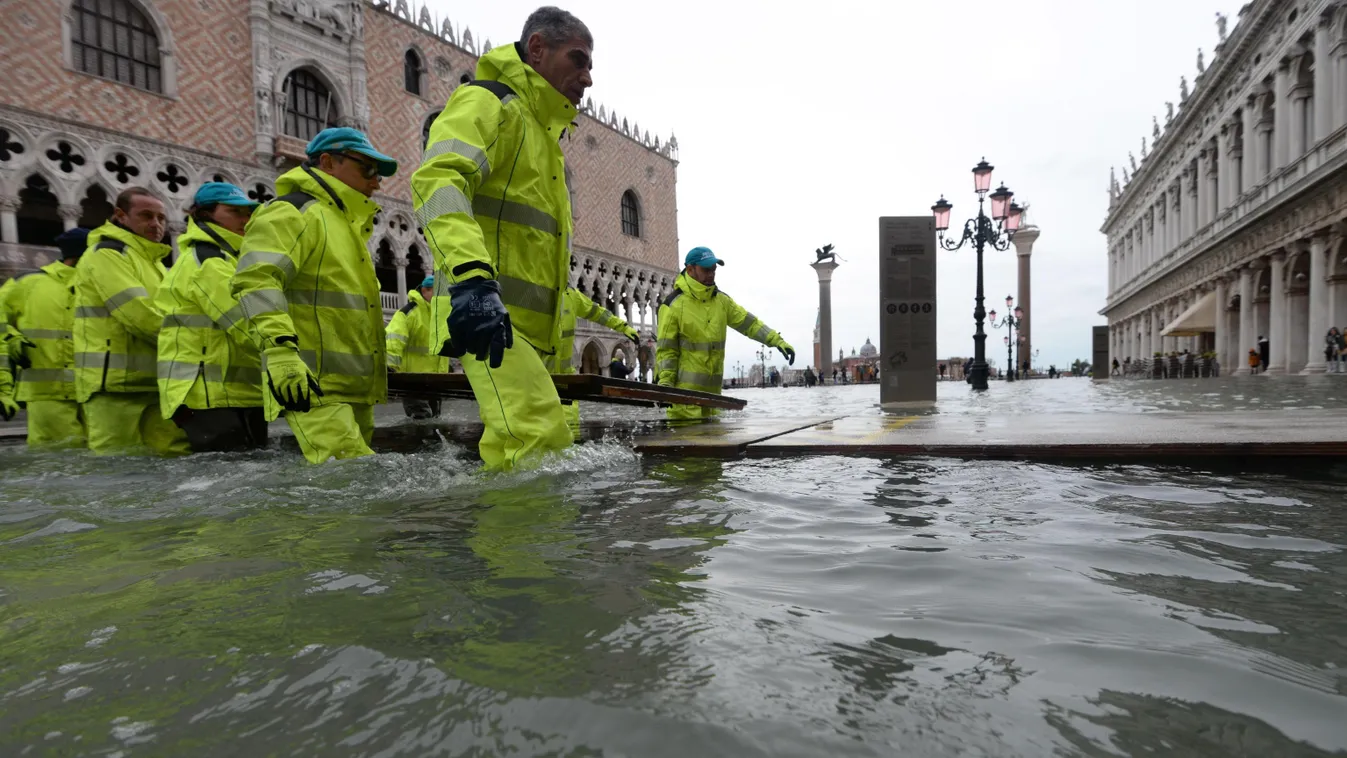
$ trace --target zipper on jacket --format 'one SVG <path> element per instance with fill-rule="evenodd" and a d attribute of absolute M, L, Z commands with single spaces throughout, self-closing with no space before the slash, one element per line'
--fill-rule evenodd
<path fill-rule="evenodd" d="M 205 363 L 204 359 L 207 348 L 203 344 L 202 349 L 202 359 L 198 365 L 198 378 L 201 379 L 205 396 L 205 400 L 207 408 L 212 408 L 209 393 L 209 384 L 205 374 Z"/>
<path fill-rule="evenodd" d="M 102 374 L 100 391 L 107 391 L 107 380 L 110 366 L 111 346 L 111 340 L 107 338 L 105 357 Z"/>

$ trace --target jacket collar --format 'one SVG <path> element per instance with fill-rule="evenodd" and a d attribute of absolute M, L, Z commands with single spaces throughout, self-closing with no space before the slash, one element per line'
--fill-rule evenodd
<path fill-rule="evenodd" d="M 191 246 L 197 243 L 202 242 L 215 245 L 232 258 L 236 258 L 242 242 L 242 237 L 218 225 L 208 222 L 200 224 L 194 219 L 189 218 L 187 229 L 178 239 L 179 250 L 184 252 Z"/>
<path fill-rule="evenodd" d="M 521 45 L 517 43 L 494 49 L 479 59 L 476 78 L 498 81 L 508 85 L 533 113 L 540 123 L 555 128 L 557 137 L 577 119 L 576 109 L 565 96 L 553 87 L 534 69 L 525 62 Z"/>
<path fill-rule="evenodd" d="M 75 276 L 75 268 L 67 265 L 61 260 L 58 260 L 41 267 L 41 270 L 61 282 L 66 283 Z"/>
<path fill-rule="evenodd" d="M 427 304 L 418 290 L 410 290 L 407 295 L 409 302 L 414 304 L 419 307 L 419 306 Z"/>
<path fill-rule="evenodd" d="M 675 287 L 686 294 L 700 301 L 710 301 L 717 293 L 719 288 L 714 285 L 709 286 L 702 284 L 689 276 L 685 270 L 679 274 L 675 282 Z"/>
<path fill-rule="evenodd" d="M 277 194 L 282 196 L 297 191 L 307 193 L 344 216 L 361 235 L 367 238 L 371 219 L 381 209 L 379 205 L 334 177 L 316 168 L 301 166 L 292 169 L 279 177 L 276 182 Z"/>
<path fill-rule="evenodd" d="M 90 249 L 103 239 L 113 239 L 124 243 L 130 253 L 151 262 L 160 261 L 169 255 L 172 249 L 169 245 L 148 240 L 109 220 L 99 227 L 91 232 L 89 236 L 89 243 Z"/>

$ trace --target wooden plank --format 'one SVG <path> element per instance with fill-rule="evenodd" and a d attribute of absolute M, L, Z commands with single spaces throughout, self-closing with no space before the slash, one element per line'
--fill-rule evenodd
<path fill-rule="evenodd" d="M 552 378 L 561 399 L 616 404 L 661 407 L 676 404 L 734 410 L 743 409 L 748 401 L 732 397 L 590 374 L 553 374 Z M 400 395 L 472 399 L 471 387 L 465 374 L 430 374 L 397 372 L 389 374 L 389 391 Z"/>
<path fill-rule="evenodd" d="M 912 417 L 874 416 L 848 417 L 751 444 L 746 452 L 751 458 L 824 454 L 901 456 L 930 455 L 965 458 L 1135 460 L 1163 461 L 1178 458 L 1246 457 L 1347 457 L 1347 412 L 1334 410 L 1217 413 L 1075 414 L 1029 414 L 1008 416 L 934 415 Z"/>

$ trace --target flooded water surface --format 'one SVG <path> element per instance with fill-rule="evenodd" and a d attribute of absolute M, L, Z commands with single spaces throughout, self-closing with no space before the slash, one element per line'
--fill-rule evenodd
<path fill-rule="evenodd" d="M 287 450 L 171 460 L 110 459 L 0 448 L 0 755 L 647 756 L 1320 756 L 1347 752 L 1347 476 L 1332 467 L 1272 472 L 1197 470 L 1171 466 L 1075 466 L 938 459 L 801 458 L 723 461 L 640 457 L 620 442 L 590 443 L 528 475 L 484 476 L 456 443 L 312 467 Z M 940 413 L 1244 410 L 1335 405 L 1347 381 L 1165 385 L 1046 380 L 1004 386 L 972 399 L 962 384 L 941 385 Z M 873 386 L 818 390 L 745 390 L 749 416 L 877 412 Z M 586 415 L 640 418 L 650 414 L 608 408 Z"/>

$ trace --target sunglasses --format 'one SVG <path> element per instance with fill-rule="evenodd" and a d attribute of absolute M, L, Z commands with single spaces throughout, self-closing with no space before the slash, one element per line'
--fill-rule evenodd
<path fill-rule="evenodd" d="M 361 175 L 367 179 L 374 179 L 379 173 L 379 167 L 377 163 L 354 157 L 353 155 L 347 154 L 341 154 L 337 157 L 356 163 L 360 168 Z"/>

